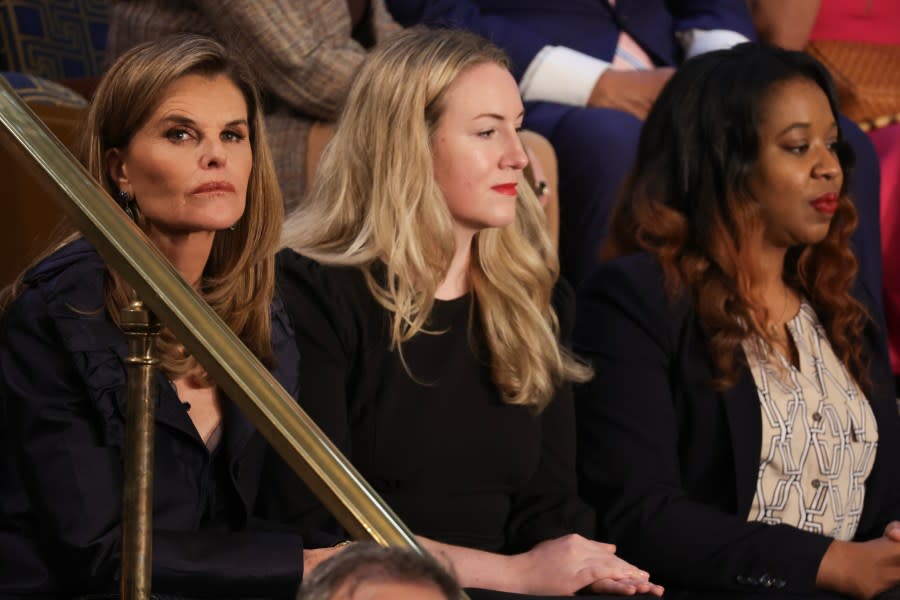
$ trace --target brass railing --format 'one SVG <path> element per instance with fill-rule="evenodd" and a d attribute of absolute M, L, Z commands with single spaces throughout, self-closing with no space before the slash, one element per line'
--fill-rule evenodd
<path fill-rule="evenodd" d="M 158 391 L 155 382 L 155 369 L 159 362 L 155 355 L 155 344 L 162 325 L 136 296 L 121 311 L 121 327 L 128 341 L 127 372 L 126 443 L 124 462 L 123 516 L 121 532 L 122 542 L 120 594 L 124 600 L 148 600 L 152 589 L 152 542 L 154 459 L 154 421 Z"/>
<path fill-rule="evenodd" d="M 136 291 L 140 298 L 202 364 L 221 388 L 311 489 L 347 531 L 357 539 L 371 539 L 383 545 L 405 546 L 424 553 L 412 534 L 348 461 L 273 377 L 199 296 L 182 279 L 170 264 L 85 170 L 4 81 L 0 79 L 0 139 L 41 184 L 47 194 L 53 197 L 70 220 L 95 247 L 107 264 L 118 272 Z"/>

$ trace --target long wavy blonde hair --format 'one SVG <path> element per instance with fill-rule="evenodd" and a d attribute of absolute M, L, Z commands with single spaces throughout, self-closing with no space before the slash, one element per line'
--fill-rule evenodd
<path fill-rule="evenodd" d="M 282 197 L 265 136 L 259 96 L 251 74 L 243 61 L 209 38 L 191 34 L 181 34 L 134 47 L 115 62 L 101 80 L 81 130 L 78 157 L 90 173 L 112 197 L 116 197 L 118 189 L 108 170 L 107 152 L 114 148 L 124 148 L 161 103 L 169 86 L 186 75 L 226 76 L 239 88 L 247 104 L 253 164 L 250 174 L 245 212 L 232 230 L 218 231 L 215 236 L 210 256 L 204 270 L 198 292 L 259 359 L 271 366 L 274 360 L 271 344 L 271 304 L 275 288 L 274 259 L 283 220 Z M 212 383 L 194 357 L 187 355 L 170 330 L 164 329 L 157 342 L 160 367 L 171 380 L 189 374 L 207 384 Z M 130 288 L 116 273 L 109 271 L 105 293 L 106 306 L 113 320 L 118 322 L 120 311 L 128 303 Z M 4 305 L 8 304 L 22 288 L 22 276 L 6 292 Z M 79 236 L 70 234 L 43 254 L 42 258 Z"/>
<path fill-rule="evenodd" d="M 508 69 L 508 60 L 503 51 L 481 37 L 463 31 L 411 29 L 396 36 L 370 54 L 353 83 L 334 136 L 323 155 L 306 202 L 286 222 L 282 243 L 324 264 L 354 266 L 362 270 L 373 297 L 392 314 L 391 345 L 402 353 L 402 343 L 425 330 L 438 286 L 446 276 L 455 251 L 452 218 L 434 176 L 431 140 L 442 114 L 447 90 L 461 73 L 474 66 L 491 62 Z M 558 260 L 547 233 L 541 206 L 528 185 L 523 184 L 517 201 L 515 222 L 508 227 L 482 230 L 474 236 L 469 275 L 490 358 L 493 379 L 506 403 L 543 409 L 563 381 L 585 381 L 592 373 L 560 344 L 558 319 L 550 301 L 558 273 Z"/>

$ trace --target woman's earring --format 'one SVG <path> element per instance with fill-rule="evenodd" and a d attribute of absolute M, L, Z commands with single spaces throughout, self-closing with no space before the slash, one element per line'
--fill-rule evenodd
<path fill-rule="evenodd" d="M 126 192 L 122 190 L 119 190 L 116 195 L 119 203 L 130 219 L 134 222 L 138 219 L 136 218 L 135 203 L 132 197 Z"/>

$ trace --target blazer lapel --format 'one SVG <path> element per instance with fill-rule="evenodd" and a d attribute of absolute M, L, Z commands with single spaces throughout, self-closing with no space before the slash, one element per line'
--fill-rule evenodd
<path fill-rule="evenodd" d="M 202 446 L 203 443 L 187 412 L 185 405 L 180 401 L 174 388 L 170 381 L 157 369 L 152 383 L 156 386 L 156 400 L 154 422 L 168 427 L 180 432 L 194 440 Z M 119 358 L 122 362 L 122 370 L 123 384 L 116 391 L 116 399 L 123 419 L 127 419 L 128 395 L 127 389 L 128 367 L 124 360 L 128 353 L 127 342 L 123 339 L 111 349 Z"/>
<path fill-rule="evenodd" d="M 735 472 L 737 513 L 741 517 L 749 514 L 757 484 L 761 444 L 761 417 L 756 386 L 752 374 L 748 368 L 744 368 L 736 385 L 721 394 L 731 434 Z"/>
<path fill-rule="evenodd" d="M 720 394 L 720 399 L 723 404 L 730 435 L 735 474 L 735 483 L 736 515 L 746 517 L 749 513 L 757 485 L 762 438 L 761 414 L 756 386 L 750 368 L 743 368 L 735 385 Z M 695 351 L 706 355 L 709 333 L 695 316 L 697 329 L 700 333 L 695 341 L 700 345 Z M 711 370 L 702 374 L 701 381 L 708 382 L 712 374 Z"/>
<path fill-rule="evenodd" d="M 154 380 L 157 387 L 157 400 L 155 418 L 155 422 L 179 431 L 202 445 L 204 444 L 188 414 L 187 407 L 180 401 L 175 390 L 170 382 L 158 371 Z M 124 400 L 127 404 L 127 396 Z"/>
<path fill-rule="evenodd" d="M 258 487 L 261 467 L 259 452 L 255 452 L 249 445 L 256 432 L 255 428 L 238 407 L 227 398 L 223 404 L 223 416 L 225 427 L 224 443 L 229 467 L 229 472 L 232 482 L 242 501 L 246 517 L 251 514 Z M 260 437 L 260 447 L 266 447 Z"/>
<path fill-rule="evenodd" d="M 225 437 L 226 448 L 231 462 L 240 457 L 244 452 L 247 442 L 256 430 L 252 423 L 247 419 L 243 413 L 231 400 L 226 398 L 223 404 L 223 417 L 227 433 Z"/>

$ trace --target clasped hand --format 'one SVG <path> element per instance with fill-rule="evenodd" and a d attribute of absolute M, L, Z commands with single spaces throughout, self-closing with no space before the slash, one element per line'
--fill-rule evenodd
<path fill-rule="evenodd" d="M 611 69 L 606 70 L 598 79 L 588 101 L 588 105 L 595 108 L 610 108 L 630 113 L 642 120 L 646 118 L 649 111 L 663 87 L 674 73 L 674 69 L 670 67 L 659 67 L 648 71 L 619 71 Z"/>
<path fill-rule="evenodd" d="M 894 521 L 887 525 L 881 537 L 865 542 L 848 542 L 836 540 L 832 542 L 821 561 L 816 582 L 822 587 L 835 590 L 852 597 L 867 600 L 887 590 L 900 586 L 900 522 Z"/>
<path fill-rule="evenodd" d="M 519 564 L 526 593 L 544 595 L 571 595 L 584 588 L 594 592 L 627 595 L 649 593 L 659 596 L 663 594 L 663 588 L 650 582 L 648 573 L 632 565 L 615 555 L 615 546 L 590 540 L 576 534 L 566 536 L 542 542 L 527 552 L 513 557 Z"/>

